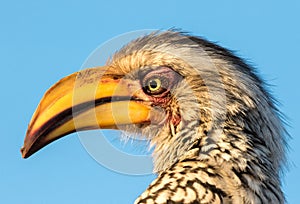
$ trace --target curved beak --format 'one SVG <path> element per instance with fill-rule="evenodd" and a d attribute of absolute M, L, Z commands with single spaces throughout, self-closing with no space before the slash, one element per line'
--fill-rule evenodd
<path fill-rule="evenodd" d="M 150 118 L 151 106 L 149 101 L 143 96 L 141 96 L 141 88 L 138 80 L 122 79 L 122 76 L 109 73 L 105 67 L 100 69 L 96 68 L 87 69 L 70 75 L 62 79 L 50 88 L 45 94 L 41 100 L 29 124 L 23 147 L 21 149 L 22 157 L 26 158 L 53 141 L 71 133 L 84 130 L 97 129 L 101 128 L 106 129 L 118 129 L 119 125 L 150 123 Z"/>

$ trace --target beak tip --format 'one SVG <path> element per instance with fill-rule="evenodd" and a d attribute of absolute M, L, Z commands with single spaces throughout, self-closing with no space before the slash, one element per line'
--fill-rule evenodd
<path fill-rule="evenodd" d="M 26 155 L 27 153 L 26 148 L 24 146 L 20 149 L 21 155 L 22 153 L 22 158 L 26 159 L 27 157 L 28 159 L 28 155 Z"/>

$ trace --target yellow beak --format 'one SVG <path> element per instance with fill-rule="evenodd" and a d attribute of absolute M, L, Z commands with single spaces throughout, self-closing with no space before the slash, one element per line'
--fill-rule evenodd
<path fill-rule="evenodd" d="M 23 158 L 26 158 L 53 141 L 57 139 L 73 132 L 85 130 L 102 128 L 107 129 L 117 129 L 119 125 L 146 123 L 150 123 L 150 112 L 151 108 L 150 103 L 141 93 L 142 89 L 138 81 L 126 79 L 122 79 L 121 76 L 108 73 L 105 68 L 93 68 L 77 72 L 62 79 L 49 89 L 42 98 L 29 124 L 24 144 L 21 150 Z"/>

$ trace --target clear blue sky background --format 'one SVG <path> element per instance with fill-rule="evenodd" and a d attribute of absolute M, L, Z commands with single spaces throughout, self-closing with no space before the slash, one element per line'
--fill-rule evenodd
<path fill-rule="evenodd" d="M 26 1 L 12 1 L 0 2 L 0 40 L 1 78 L 0 82 L 1 92 L 1 107 L 0 190 L 0 203 L 17 203 L 35 204 L 70 203 L 74 204 L 91 203 L 131 203 L 148 185 L 155 176 L 131 176 L 115 173 L 101 166 L 91 158 L 82 146 L 76 135 L 67 137 L 44 149 L 27 160 L 22 159 L 18 149 L 22 146 L 27 125 L 40 99 L 47 88 L 59 79 L 79 69 L 89 54 L 99 45 L 109 39 L 125 32 L 142 29 L 164 29 L 175 27 L 203 36 L 228 48 L 238 51 L 239 55 L 250 60 L 256 66 L 263 77 L 273 84 L 272 91 L 281 103 L 280 109 L 287 115 L 289 125 L 288 130 L 293 138 L 289 142 L 291 147 L 289 152 L 290 168 L 283 181 L 284 189 L 288 202 L 294 204 L 300 203 L 299 190 L 300 142 L 299 133 L 300 113 L 299 108 L 300 100 L 299 83 L 300 9 L 300 1 L 261 1 L 257 0 L 249 1 L 203 1 L 104 1 L 79 1 L 75 0 L 47 1 L 30 0 Z"/>

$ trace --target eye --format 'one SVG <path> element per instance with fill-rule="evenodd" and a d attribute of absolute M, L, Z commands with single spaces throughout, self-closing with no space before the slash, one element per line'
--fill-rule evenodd
<path fill-rule="evenodd" d="M 143 88 L 143 91 L 148 95 L 150 95 L 156 97 L 164 97 L 169 93 L 172 88 L 181 78 L 181 76 L 170 68 L 165 66 L 160 67 L 144 69 L 140 70 L 140 71 L 139 75 L 141 84 Z"/>
<path fill-rule="evenodd" d="M 151 79 L 147 81 L 147 86 L 149 90 L 149 91 L 154 92 L 160 89 L 162 84 L 161 80 L 158 78 L 153 78 L 155 79 Z"/>
<path fill-rule="evenodd" d="M 166 91 L 168 87 L 168 80 L 157 76 L 154 76 L 146 80 L 146 82 L 144 86 L 144 88 L 147 94 L 154 95 L 160 94 Z"/>

